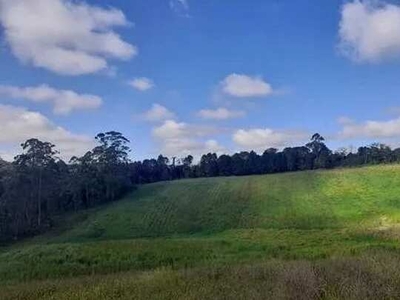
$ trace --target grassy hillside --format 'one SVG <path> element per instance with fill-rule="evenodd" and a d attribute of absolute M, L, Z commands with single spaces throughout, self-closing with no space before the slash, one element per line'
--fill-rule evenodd
<path fill-rule="evenodd" d="M 306 230 L 313 229 L 376 228 L 398 222 L 400 218 L 400 167 L 396 165 L 342 170 L 292 173 L 262 176 L 196 179 L 146 185 L 122 201 L 94 211 L 74 216 L 76 218 L 86 219 L 58 237 L 49 240 L 49 242 L 80 242 L 97 240 L 124 239 L 172 236 L 194 234 L 203 236 L 231 229 L 283 229 Z"/>
<path fill-rule="evenodd" d="M 55 229 L 47 234 L 0 250 L 0 299 L 23 299 L 27 297 L 41 299 L 104 299 L 117 298 L 109 288 L 117 284 L 126 299 L 151 297 L 156 287 L 160 298 L 201 299 L 210 292 L 209 300 L 235 282 L 249 282 L 251 291 L 243 287 L 236 297 L 259 299 L 266 295 L 287 298 L 294 292 L 276 288 L 285 285 L 285 280 L 296 280 L 290 270 L 307 273 L 312 282 L 293 283 L 299 288 L 315 290 L 315 297 L 350 298 L 351 288 L 342 291 L 343 286 L 335 286 L 336 270 L 347 265 L 354 266 L 348 272 L 347 285 L 354 283 L 360 291 L 363 284 L 370 286 L 369 279 L 389 288 L 378 292 L 396 292 L 394 288 L 400 281 L 400 273 L 395 271 L 387 278 L 382 274 L 395 262 L 399 262 L 400 212 L 400 166 L 393 165 L 351 169 L 294 173 L 260 176 L 197 179 L 145 185 L 121 201 L 89 211 L 72 214 L 57 220 Z M 391 295 L 372 293 L 372 297 Z M 86 276 L 77 281 L 71 277 Z M 82 286 L 81 280 L 91 283 Z M 379 257 L 372 260 L 365 257 Z M 189 287 L 192 294 L 186 294 Z"/>

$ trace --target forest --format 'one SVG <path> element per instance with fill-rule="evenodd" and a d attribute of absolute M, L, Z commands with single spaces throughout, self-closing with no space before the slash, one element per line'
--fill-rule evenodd
<path fill-rule="evenodd" d="M 140 184 L 189 178 L 228 176 L 237 176 L 335 168 L 398 162 L 400 161 L 400 149 L 392 149 L 386 145 L 376 143 L 358 148 L 357 152 L 349 152 L 345 148 L 334 152 L 326 146 L 324 138 L 317 132 L 306 145 L 295 147 L 288 147 L 280 151 L 274 148 L 267 149 L 260 155 L 253 151 L 236 153 L 232 155 L 219 155 L 212 153 L 204 154 L 197 164 L 192 156 L 170 159 L 162 155 L 155 159 L 146 159 L 142 161 L 131 161 L 129 157 L 130 150 L 130 141 L 119 132 L 112 131 L 96 135 L 97 146 L 81 157 L 72 157 L 68 163 L 58 157 L 59 153 L 54 144 L 32 138 L 23 143 L 21 154 L 16 156 L 12 163 L 0 159 L 0 243 L 7 243 L 44 232 L 52 227 L 56 216 L 71 211 L 83 210 L 118 200 Z"/>

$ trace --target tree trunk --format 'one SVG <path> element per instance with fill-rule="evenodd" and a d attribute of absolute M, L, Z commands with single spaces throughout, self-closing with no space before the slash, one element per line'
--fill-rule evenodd
<path fill-rule="evenodd" d="M 88 184 L 86 184 L 85 187 L 85 192 L 86 204 L 86 208 L 90 207 L 90 193 Z"/>
<path fill-rule="evenodd" d="M 38 198 L 37 202 L 38 210 L 38 221 L 37 223 L 39 228 L 41 226 L 42 212 L 41 206 L 42 188 L 42 171 L 40 168 L 39 174 L 38 191 Z"/>

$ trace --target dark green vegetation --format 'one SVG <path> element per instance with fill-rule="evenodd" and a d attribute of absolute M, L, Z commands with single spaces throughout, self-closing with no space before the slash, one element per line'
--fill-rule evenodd
<path fill-rule="evenodd" d="M 400 165 L 390 165 L 350 169 L 340 169 L 329 171 L 313 171 L 260 176 L 229 177 L 194 179 L 143 185 L 121 201 L 56 218 L 53 229 L 46 234 L 0 249 L 0 299 L 255 299 L 394 299 L 400 297 L 400 242 Z"/>

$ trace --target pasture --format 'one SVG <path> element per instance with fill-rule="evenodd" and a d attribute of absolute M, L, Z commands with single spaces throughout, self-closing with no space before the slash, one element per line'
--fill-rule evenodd
<path fill-rule="evenodd" d="M 257 176 L 195 179 L 144 185 L 124 199 L 95 209 L 71 214 L 57 219 L 54 229 L 47 233 L 0 249 L 0 299 L 251 299 L 302 299 L 357 299 L 396 298 L 400 296 L 400 272 L 397 267 L 400 261 L 400 165 L 388 165 L 361 168 L 303 172 Z"/>

